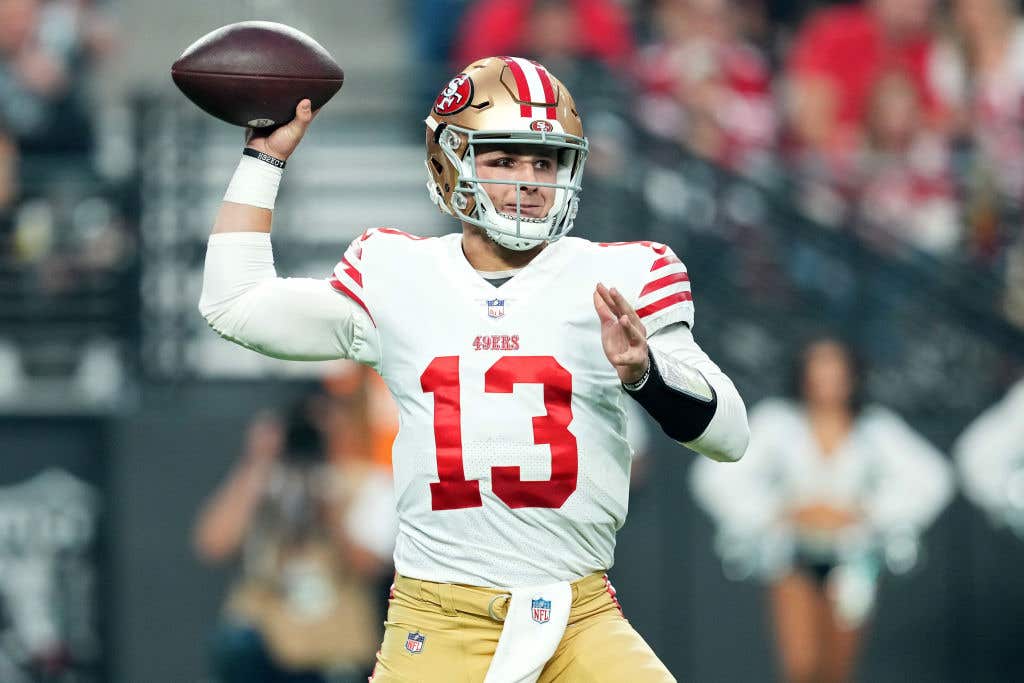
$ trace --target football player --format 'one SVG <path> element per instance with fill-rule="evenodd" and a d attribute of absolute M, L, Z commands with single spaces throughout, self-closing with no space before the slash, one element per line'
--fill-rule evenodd
<path fill-rule="evenodd" d="M 495 56 L 471 64 L 442 90 L 426 120 L 428 187 L 433 202 L 461 223 L 461 232 L 426 239 L 390 228 L 370 229 L 352 243 L 329 279 L 277 278 L 270 243 L 272 211 L 283 168 L 315 115 L 306 99 L 297 106 L 296 119 L 267 136 L 251 137 L 224 198 L 209 241 L 200 311 L 223 337 L 261 353 L 287 359 L 353 358 L 379 371 L 399 406 L 401 427 L 394 445 L 394 481 L 399 523 L 395 559 L 397 574 L 373 681 L 516 681 L 661 682 L 675 679 L 623 617 L 606 572 L 613 563 L 615 534 L 626 516 L 630 453 L 626 438 L 626 401 L 637 401 L 673 439 L 715 460 L 737 461 L 748 445 L 745 407 L 732 383 L 698 346 L 692 335 L 693 307 L 688 271 L 669 247 L 651 242 L 599 244 L 566 235 L 574 224 L 588 144 L 571 94 L 545 67 L 525 59 Z"/>

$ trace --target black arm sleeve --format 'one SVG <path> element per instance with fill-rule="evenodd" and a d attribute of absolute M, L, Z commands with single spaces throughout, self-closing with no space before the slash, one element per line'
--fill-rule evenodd
<path fill-rule="evenodd" d="M 707 428 L 717 411 L 717 395 L 713 387 L 707 384 L 711 391 L 711 400 L 670 387 L 663 378 L 655 361 L 655 353 L 650 353 L 650 374 L 643 386 L 635 391 L 626 388 L 626 393 L 633 397 L 652 417 L 669 437 L 679 442 L 688 442 L 698 438 Z"/>

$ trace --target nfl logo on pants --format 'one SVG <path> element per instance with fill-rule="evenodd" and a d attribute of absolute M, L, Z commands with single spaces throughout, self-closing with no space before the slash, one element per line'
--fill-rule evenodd
<path fill-rule="evenodd" d="M 410 653 L 415 654 L 420 653 L 424 647 L 425 635 L 415 632 L 410 632 L 407 636 L 405 647 Z"/>
<path fill-rule="evenodd" d="M 551 613 L 551 601 L 542 598 L 532 599 L 532 617 L 533 621 L 539 624 L 543 624 L 549 622 Z"/>

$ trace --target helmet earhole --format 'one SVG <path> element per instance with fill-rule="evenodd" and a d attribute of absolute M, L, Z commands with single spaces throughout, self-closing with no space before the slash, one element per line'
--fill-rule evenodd
<path fill-rule="evenodd" d="M 458 134 L 451 130 L 446 130 L 443 135 L 443 144 L 447 146 L 453 150 L 457 150 L 461 144 L 461 140 Z"/>
<path fill-rule="evenodd" d="M 452 203 L 456 208 L 460 210 L 464 210 L 468 205 L 468 201 L 466 197 L 460 193 L 456 193 L 452 198 Z"/>

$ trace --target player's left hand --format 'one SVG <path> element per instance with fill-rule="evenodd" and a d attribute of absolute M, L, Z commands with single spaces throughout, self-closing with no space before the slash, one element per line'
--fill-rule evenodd
<path fill-rule="evenodd" d="M 622 383 L 635 383 L 641 379 L 649 366 L 649 356 L 646 329 L 633 308 L 623 296 L 614 288 L 609 289 L 599 282 L 594 293 L 594 305 L 601 322 L 602 345 L 607 358 L 617 372 Z"/>

